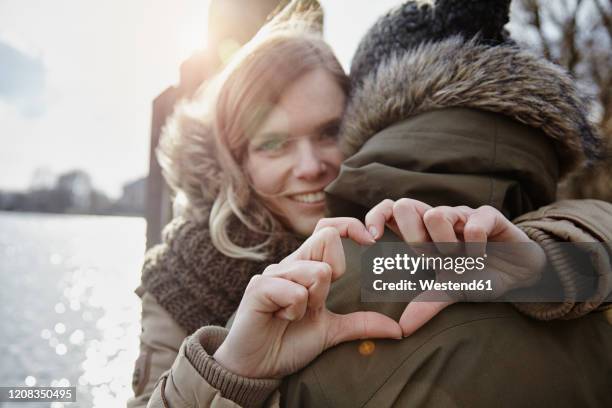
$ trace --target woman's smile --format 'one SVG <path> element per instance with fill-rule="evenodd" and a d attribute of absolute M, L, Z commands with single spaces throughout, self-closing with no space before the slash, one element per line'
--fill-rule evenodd
<path fill-rule="evenodd" d="M 319 205 L 324 204 L 325 197 L 325 193 L 321 190 L 322 191 L 311 192 L 299 194 L 289 195 L 288 197 L 292 200 L 299 203 L 313 205 Z"/>

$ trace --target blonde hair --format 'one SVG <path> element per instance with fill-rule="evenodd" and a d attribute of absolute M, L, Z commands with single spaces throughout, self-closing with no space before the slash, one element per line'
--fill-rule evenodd
<path fill-rule="evenodd" d="M 218 77 L 190 101 L 178 107 L 164 129 L 157 154 L 166 180 L 175 192 L 185 197 L 184 216 L 200 221 L 208 219 L 212 242 L 218 250 L 229 257 L 262 260 L 267 256 L 265 249 L 275 235 L 284 232 L 284 227 L 253 190 L 243 166 L 249 140 L 288 87 L 307 72 L 320 68 L 330 73 L 344 91 L 348 94 L 349 81 L 333 52 L 318 33 L 292 23 L 281 29 L 262 31 L 235 56 Z M 264 234 L 268 238 L 254 246 L 245 247 L 231 240 L 229 228 L 233 216 L 254 233 Z"/>

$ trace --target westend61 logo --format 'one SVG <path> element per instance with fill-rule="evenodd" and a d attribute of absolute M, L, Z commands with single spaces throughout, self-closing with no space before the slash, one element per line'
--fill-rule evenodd
<path fill-rule="evenodd" d="M 361 268 L 362 274 L 361 297 L 363 301 L 409 301 L 422 292 L 434 291 L 431 301 L 447 299 L 449 295 L 464 299 L 466 294 L 473 294 L 480 299 L 492 299 L 499 283 L 495 274 L 490 273 L 497 263 L 496 257 L 490 257 L 499 251 L 477 243 L 421 243 L 408 245 L 400 242 L 384 242 L 363 250 Z M 511 256 L 506 260 L 512 260 L 515 256 Z"/>
<path fill-rule="evenodd" d="M 429 271 L 452 271 L 458 274 L 462 274 L 467 271 L 482 271 L 485 267 L 486 254 L 478 257 L 456 257 L 426 256 L 424 253 L 417 256 L 411 256 L 407 254 L 397 254 L 393 257 L 374 257 L 372 272 L 378 275 L 391 270 L 404 271 L 414 275 L 418 270 Z"/>
<path fill-rule="evenodd" d="M 372 273 L 379 276 L 386 272 L 385 279 L 381 276 L 371 282 L 371 288 L 375 291 L 428 291 L 432 290 L 443 291 L 492 291 L 492 281 L 488 279 L 473 279 L 465 280 L 458 278 L 466 272 L 473 272 L 477 274 L 485 269 L 485 261 L 487 254 L 480 256 L 448 256 L 417 254 L 413 255 L 397 253 L 393 256 L 380 256 L 372 258 Z M 412 277 L 418 272 L 428 273 L 435 272 L 436 278 L 421 275 L 416 279 L 407 279 L 408 275 Z M 439 279 L 445 275 L 447 279 Z"/>
<path fill-rule="evenodd" d="M 593 265 L 609 270 L 610 264 L 602 266 L 592 260 L 608 259 L 610 244 L 598 242 L 576 243 L 551 243 L 544 249 L 534 242 L 506 243 L 499 242 L 475 243 L 423 243 L 379 242 L 375 245 L 361 248 L 361 300 L 365 302 L 409 302 L 418 296 L 419 301 L 446 301 L 450 298 L 458 301 L 481 302 L 491 301 L 506 302 L 564 302 L 567 295 L 550 259 L 550 254 L 573 260 L 572 279 L 577 287 L 592 289 L 578 292 L 574 295 L 582 301 L 588 301 L 599 286 L 598 276 L 602 276 L 600 270 L 595 270 Z M 351 271 L 351 266 L 347 264 L 347 272 Z"/>

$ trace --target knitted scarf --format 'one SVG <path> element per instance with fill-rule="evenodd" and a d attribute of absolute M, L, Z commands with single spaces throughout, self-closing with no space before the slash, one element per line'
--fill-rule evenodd
<path fill-rule="evenodd" d="M 263 272 L 267 265 L 278 262 L 299 247 L 302 241 L 297 237 L 287 234 L 281 234 L 265 249 L 269 255 L 267 261 L 257 261 L 231 258 L 218 251 L 212 243 L 207 222 L 198 222 L 177 217 L 164 228 L 162 243 L 152 248 L 145 254 L 141 286 L 154 297 L 169 314 L 190 334 L 205 325 L 219 325 L 224 326 L 238 306 L 248 282 L 253 275 Z M 230 238 L 239 246 L 253 246 L 265 241 L 266 236 L 248 230 L 242 223 L 235 220 L 229 224 Z"/>

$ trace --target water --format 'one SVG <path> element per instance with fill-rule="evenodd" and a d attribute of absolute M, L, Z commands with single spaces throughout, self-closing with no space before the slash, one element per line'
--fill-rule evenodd
<path fill-rule="evenodd" d="M 133 291 L 138 286 L 145 245 L 145 221 L 140 218 L 0 213 L 0 353 L 1 357 L 0 386 L 44 386 L 57 385 L 77 387 L 77 403 L 0 404 L 0 406 L 39 407 L 122 407 L 131 395 L 131 373 L 138 350 L 140 303 Z"/>

